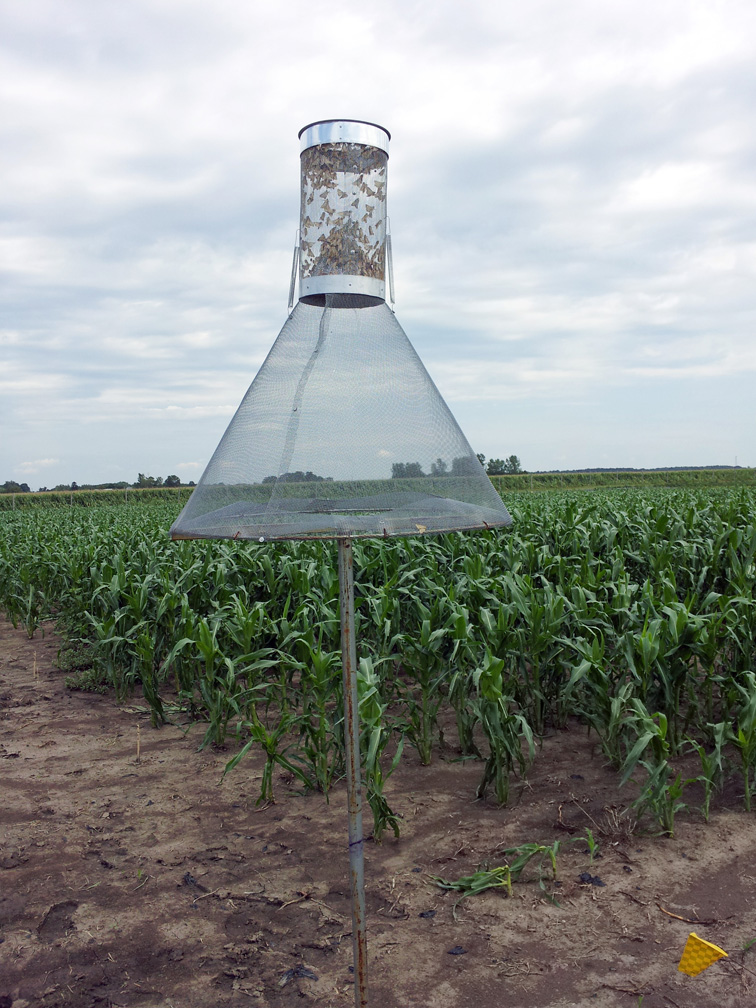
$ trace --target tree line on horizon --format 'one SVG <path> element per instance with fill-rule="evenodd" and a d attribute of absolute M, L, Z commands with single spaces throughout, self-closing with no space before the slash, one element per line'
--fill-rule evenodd
<path fill-rule="evenodd" d="M 119 481 L 96 484 L 80 484 L 75 481 L 50 487 L 43 486 L 36 492 L 74 492 L 80 490 L 125 490 L 130 489 L 195 487 L 194 480 L 183 484 L 177 475 L 170 474 L 164 478 L 139 473 L 136 482 Z M 471 474 L 471 466 L 475 465 L 470 456 L 463 456 L 453 459 L 450 467 L 440 456 L 431 466 L 427 475 L 419 462 L 397 462 L 392 465 L 392 478 L 419 478 L 428 475 L 435 478 L 447 476 L 463 476 Z M 505 460 L 492 458 L 487 461 L 483 454 L 478 453 L 476 457 L 489 476 L 525 473 L 517 456 L 512 454 Z M 311 472 L 296 471 L 263 478 L 262 483 L 286 482 L 330 481 L 332 477 L 323 477 Z M 27 483 L 8 480 L 0 486 L 0 493 L 31 493 L 31 489 Z"/>
<path fill-rule="evenodd" d="M 451 467 L 440 457 L 431 465 L 429 474 L 425 473 L 420 462 L 413 462 L 393 463 L 392 468 L 392 478 L 417 478 L 429 475 L 435 478 L 447 476 L 464 476 L 472 474 L 472 468 L 476 468 L 471 456 L 463 456 L 452 459 Z M 519 458 L 515 455 L 509 456 L 506 460 L 498 459 L 489 459 L 487 463 L 484 454 L 477 453 L 476 458 L 489 476 L 515 474 L 524 472 Z"/>
<path fill-rule="evenodd" d="M 53 487 L 40 487 L 38 492 L 74 492 L 80 490 L 116 490 L 139 489 L 161 487 L 176 488 L 184 486 L 193 488 L 196 484 L 193 480 L 183 484 L 177 475 L 171 474 L 165 477 L 156 477 L 139 473 L 136 482 L 120 481 L 97 484 L 78 484 L 75 480 L 68 484 L 59 484 Z M 33 492 L 26 482 L 20 483 L 12 480 L 8 480 L 0 486 L 0 493 L 28 493 Z"/>
<path fill-rule="evenodd" d="M 617 467 L 586 468 L 573 470 L 530 470 L 531 477 L 561 476 L 565 480 L 570 477 L 609 474 L 642 474 L 687 473 L 742 472 L 747 480 L 752 480 L 755 470 L 749 466 L 731 465 L 713 465 L 709 466 L 678 466 L 647 468 Z M 81 490 L 121 490 L 155 488 L 192 488 L 196 485 L 194 481 L 182 483 L 177 475 L 171 474 L 164 478 L 139 473 L 136 482 L 121 481 L 96 484 L 79 484 L 75 481 L 69 484 L 59 484 L 53 487 L 40 487 L 37 492 L 73 492 Z M 465 456 L 453 460 L 450 469 L 441 458 L 431 465 L 430 473 L 426 474 L 419 462 L 393 463 L 392 468 L 392 478 L 409 478 L 469 475 L 476 465 L 471 456 Z M 526 474 L 517 456 L 509 456 L 507 460 L 493 459 L 486 461 L 485 455 L 477 454 L 476 458 L 490 477 L 514 474 Z M 263 479 L 262 483 L 287 482 L 332 481 L 332 477 L 323 477 L 311 472 L 295 471 Z M 0 485 L 0 495 L 27 494 L 34 492 L 26 482 L 7 480 Z"/>

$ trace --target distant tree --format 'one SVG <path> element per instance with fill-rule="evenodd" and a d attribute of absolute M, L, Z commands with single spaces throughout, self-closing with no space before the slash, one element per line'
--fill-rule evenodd
<path fill-rule="evenodd" d="M 164 485 L 167 487 L 180 487 L 181 483 L 180 478 L 176 475 L 169 475 L 165 478 Z"/>
<path fill-rule="evenodd" d="M 262 484 L 270 484 L 278 481 L 285 482 L 297 482 L 332 481 L 333 477 L 323 477 L 310 471 L 300 471 L 286 472 L 278 476 L 272 475 L 264 477 L 261 481 Z"/>
<path fill-rule="evenodd" d="M 480 468 L 482 464 L 480 460 L 485 457 L 479 455 L 475 456 L 471 455 L 455 457 L 452 461 L 451 472 L 451 476 L 474 476 L 480 474 Z"/>
<path fill-rule="evenodd" d="M 425 475 L 419 462 L 409 462 L 405 463 L 396 463 L 392 464 L 392 478 L 415 478 L 424 477 Z"/>
<path fill-rule="evenodd" d="M 191 487 L 195 487 L 196 485 L 195 481 L 191 480 L 190 480 L 187 485 L 187 486 Z"/>
<path fill-rule="evenodd" d="M 498 459 L 489 459 L 486 471 L 489 476 L 522 473 L 523 471 L 519 458 L 515 455 L 511 455 L 506 460 Z"/>
<path fill-rule="evenodd" d="M 136 488 L 142 488 L 159 487 L 163 485 L 163 477 L 155 477 L 139 473 L 137 482 L 131 485 Z"/>
<path fill-rule="evenodd" d="M 445 461 L 439 457 L 431 466 L 431 476 L 439 477 L 447 475 L 448 471 L 448 467 Z"/>
<path fill-rule="evenodd" d="M 76 481 L 72 481 L 71 485 L 70 486 L 71 491 L 75 491 L 79 490 L 79 487 Z"/>
<path fill-rule="evenodd" d="M 10 479 L 0 486 L 0 493 L 25 493 L 30 492 L 30 487 L 25 483 L 20 484 Z"/>
<path fill-rule="evenodd" d="M 485 455 L 481 453 L 477 453 L 476 456 L 481 465 L 485 468 L 486 463 L 486 459 Z"/>
<path fill-rule="evenodd" d="M 316 474 L 311 471 L 306 471 L 296 470 L 298 471 L 286 472 L 277 477 L 273 476 L 266 477 L 261 481 L 264 483 L 276 482 L 277 480 L 283 482 L 303 482 L 324 481 L 330 479 Z"/>
<path fill-rule="evenodd" d="M 131 485 L 125 481 L 119 481 L 117 482 L 111 482 L 96 484 L 84 484 L 74 488 L 76 489 L 83 490 L 125 489 Z M 69 486 L 62 488 L 68 490 L 73 489 Z"/>

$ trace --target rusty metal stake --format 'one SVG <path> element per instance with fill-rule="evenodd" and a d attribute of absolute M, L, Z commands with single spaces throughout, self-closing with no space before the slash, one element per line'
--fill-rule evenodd
<path fill-rule="evenodd" d="M 337 538 L 338 553 L 344 706 L 344 727 L 347 775 L 348 827 L 353 930 L 352 935 L 356 1008 L 367 1008 L 367 942 L 364 885 L 364 869 L 361 778 L 360 771 L 359 720 L 356 649 L 354 619 L 353 556 L 351 538 Z"/>

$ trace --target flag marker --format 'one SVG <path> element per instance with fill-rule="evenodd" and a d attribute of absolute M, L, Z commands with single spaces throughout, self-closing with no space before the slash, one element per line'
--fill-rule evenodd
<path fill-rule="evenodd" d="M 699 937 L 694 933 L 690 933 L 685 946 L 678 968 L 679 971 L 691 976 L 697 975 L 718 960 L 728 955 L 722 948 Z"/>

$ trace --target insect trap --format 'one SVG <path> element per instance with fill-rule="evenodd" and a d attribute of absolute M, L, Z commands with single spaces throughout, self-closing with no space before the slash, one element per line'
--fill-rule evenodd
<path fill-rule="evenodd" d="M 387 282 L 386 183 L 389 133 L 377 125 L 341 120 L 313 124 L 302 131 L 299 299 L 238 409 L 190 499 L 171 531 L 174 538 L 298 539 L 403 535 L 500 526 L 511 520 L 502 502 L 385 299 Z"/>
<path fill-rule="evenodd" d="M 353 120 L 327 120 L 302 129 L 300 231 L 290 290 L 290 309 L 298 273 L 300 297 L 221 440 L 195 490 L 170 531 L 173 539 L 210 538 L 277 540 L 337 538 L 338 545 L 343 665 L 356 1006 L 367 1006 L 367 966 L 364 898 L 358 708 L 351 539 L 358 537 L 385 537 L 500 527 L 511 523 L 510 515 L 386 301 L 387 279 L 392 301 L 390 243 L 387 233 L 386 196 L 389 133 L 382 126 Z"/>

